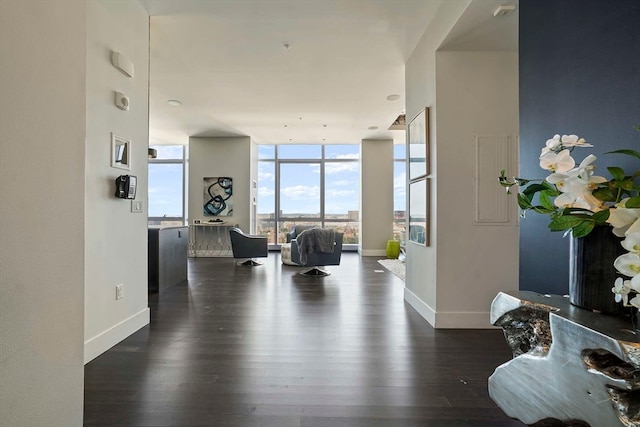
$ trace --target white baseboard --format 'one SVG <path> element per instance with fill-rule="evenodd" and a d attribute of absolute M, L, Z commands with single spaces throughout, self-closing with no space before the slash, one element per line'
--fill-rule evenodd
<path fill-rule="evenodd" d="M 143 327 L 149 324 L 150 320 L 150 309 L 146 308 L 130 317 L 115 325 L 94 337 L 86 341 L 84 345 L 84 364 L 89 362 Z"/>
<path fill-rule="evenodd" d="M 386 258 L 387 252 L 386 254 L 386 249 L 378 250 L 373 249 L 365 250 L 358 248 L 358 253 L 362 256 L 381 256 Z"/>
<path fill-rule="evenodd" d="M 429 305 L 425 303 L 411 291 L 406 287 L 404 289 L 404 297 L 405 301 L 409 303 L 431 326 L 435 327 L 436 319 L 436 312 Z"/>
<path fill-rule="evenodd" d="M 437 329 L 495 329 L 496 327 L 492 326 L 490 322 L 490 312 L 438 312 L 434 310 L 411 291 L 405 287 L 404 299 L 432 326 Z"/>

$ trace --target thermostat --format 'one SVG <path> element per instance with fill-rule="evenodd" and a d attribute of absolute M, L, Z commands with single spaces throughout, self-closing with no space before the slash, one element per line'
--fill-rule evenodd
<path fill-rule="evenodd" d="M 122 93 L 116 91 L 115 94 L 115 99 L 114 101 L 116 106 L 121 109 L 127 111 L 129 110 L 130 102 L 129 97 Z"/>

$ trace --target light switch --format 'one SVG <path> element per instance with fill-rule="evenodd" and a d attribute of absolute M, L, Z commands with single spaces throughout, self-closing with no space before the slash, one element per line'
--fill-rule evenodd
<path fill-rule="evenodd" d="M 134 213 L 142 213 L 143 211 L 143 202 L 141 201 L 132 200 L 131 203 L 131 212 Z"/>

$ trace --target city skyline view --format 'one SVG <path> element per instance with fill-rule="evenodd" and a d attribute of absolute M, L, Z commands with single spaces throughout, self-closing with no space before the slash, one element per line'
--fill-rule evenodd
<path fill-rule="evenodd" d="M 324 160 L 321 145 L 277 145 L 277 161 L 275 145 L 258 145 L 257 212 L 258 222 L 273 220 L 276 215 L 276 167 L 279 167 L 280 181 L 280 202 L 278 216 L 284 219 L 305 218 L 321 219 L 321 173 L 324 166 L 324 214 L 329 223 L 333 221 L 354 222 L 353 212 L 360 212 L 360 146 L 355 144 L 333 145 L 324 145 Z M 158 152 L 157 161 L 149 161 L 149 196 L 148 217 L 153 218 L 178 218 L 183 216 L 183 146 L 153 146 Z M 393 187 L 394 207 L 396 222 L 401 222 L 406 208 L 406 182 L 405 145 L 394 145 L 394 176 Z"/>

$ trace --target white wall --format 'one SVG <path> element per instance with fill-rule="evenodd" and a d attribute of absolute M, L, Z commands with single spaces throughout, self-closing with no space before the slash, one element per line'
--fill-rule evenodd
<path fill-rule="evenodd" d="M 514 172 L 517 160 L 518 108 L 518 55 L 511 52 L 437 52 L 436 59 L 438 123 L 438 154 L 437 207 L 438 251 L 436 327 L 488 327 L 491 302 L 499 291 L 518 290 L 518 212 L 514 203 L 510 203 L 497 179 L 500 169 L 509 169 Z M 481 220 L 477 219 L 478 204 L 491 200 L 496 207 L 502 202 L 506 212 L 485 209 Z M 476 200 L 476 180 L 488 183 Z M 493 151 L 494 145 L 503 149 Z M 488 151 L 491 155 L 482 154 L 482 150 Z M 505 222 L 500 222 L 503 212 Z M 476 157 L 479 149 L 481 158 Z M 502 156 L 502 163 L 496 160 Z"/>
<path fill-rule="evenodd" d="M 0 426 L 82 426 L 83 390 L 84 185 L 85 125 L 85 4 L 82 0 L 36 1 L 0 1 L 0 183 L 0 334 Z"/>
<path fill-rule="evenodd" d="M 85 249 L 85 361 L 88 362 L 149 322 L 147 270 L 147 218 L 148 74 L 149 27 L 147 14 L 137 1 L 109 1 L 90 0 L 86 2 L 87 38 L 86 82 L 87 102 L 85 229 L 86 242 Z M 115 185 L 113 180 L 121 174 L 137 175 L 138 185 L 136 200 L 144 202 L 144 213 L 131 213 L 131 201 L 114 198 Z M 132 140 L 131 171 L 112 168 L 110 164 L 110 140 L 112 132 Z M 135 65 L 135 75 L 131 79 L 112 66 L 110 58 L 112 50 L 123 53 Z M 121 91 L 130 97 L 130 111 L 119 110 L 114 104 L 114 91 Z M 124 284 L 124 299 L 115 300 L 116 284 Z"/>
<path fill-rule="evenodd" d="M 431 170 L 431 246 L 427 247 L 408 242 L 405 299 L 427 320 L 437 328 L 489 328 L 489 312 L 491 301 L 499 290 L 518 289 L 518 236 L 516 211 L 509 211 L 506 223 L 489 223 L 476 220 L 477 202 L 475 195 L 478 167 L 484 173 L 494 166 L 486 157 L 476 165 L 476 137 L 488 137 L 490 142 L 507 140 L 510 149 L 508 169 L 515 169 L 518 125 L 517 54 L 488 52 L 437 52 L 441 43 L 465 11 L 470 1 L 442 2 L 434 18 L 406 65 L 407 117 L 413 117 L 421 108 L 430 107 Z M 487 179 L 495 179 L 495 191 L 501 191 L 496 179 L 500 169 L 496 164 L 495 177 L 482 176 L 484 185 Z"/>
<path fill-rule="evenodd" d="M 203 138 L 195 137 L 189 139 L 189 154 L 188 201 L 189 221 L 191 222 L 195 219 L 207 220 L 213 218 L 203 216 L 203 177 L 231 177 L 233 181 L 233 216 L 219 218 L 230 224 L 238 224 L 242 230 L 250 232 L 251 206 L 251 189 L 252 181 L 256 179 L 257 151 L 249 137 L 231 137 Z"/>
<path fill-rule="evenodd" d="M 393 147 L 393 140 L 363 140 L 361 144 L 360 181 L 360 232 L 359 253 L 364 256 L 385 256 L 387 240 L 393 239 L 393 170 L 394 166 Z"/>
<path fill-rule="evenodd" d="M 436 187 L 438 167 L 437 159 L 439 146 L 437 138 L 438 119 L 438 110 L 436 104 L 436 93 L 435 52 L 469 4 L 470 0 L 446 1 L 442 2 L 424 34 L 405 65 L 406 109 L 406 118 L 414 118 L 422 108 L 429 107 L 429 129 L 431 164 L 431 185 Z M 438 216 L 436 191 L 432 191 L 430 203 L 431 209 L 430 234 L 431 245 L 426 247 L 407 240 L 405 298 L 432 326 L 435 322 L 436 299 L 437 247 L 439 231 L 436 226 Z"/>

